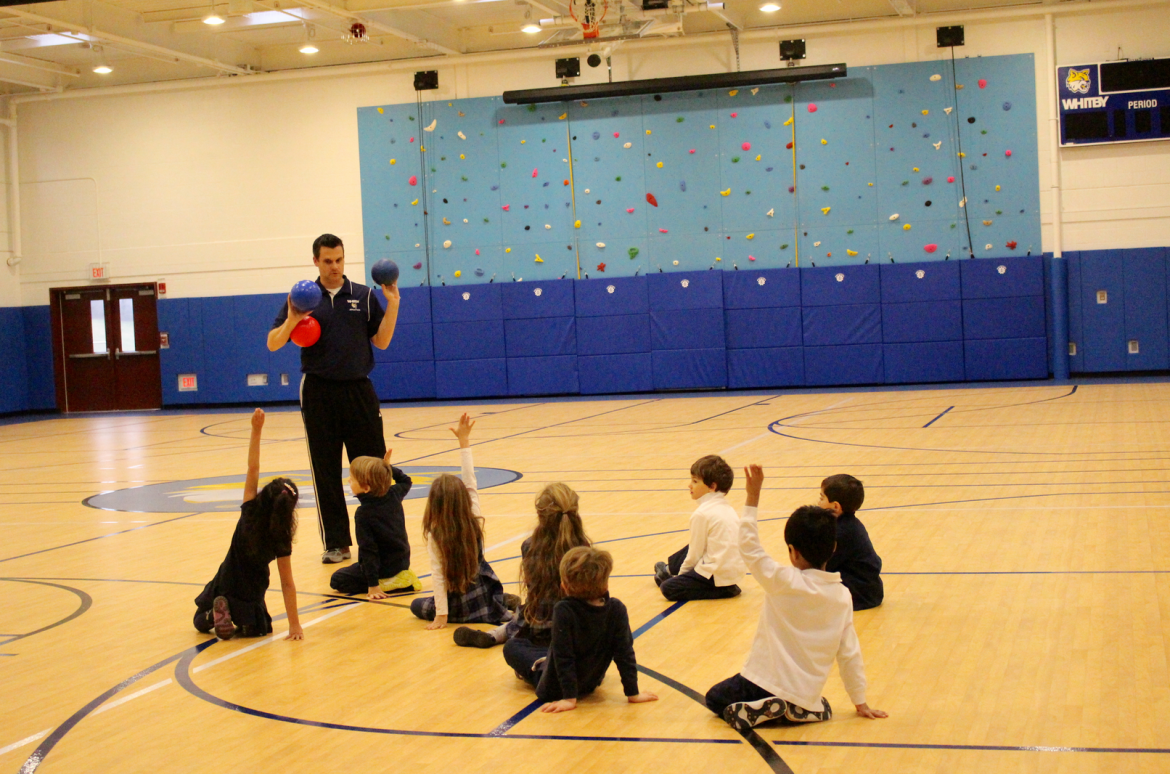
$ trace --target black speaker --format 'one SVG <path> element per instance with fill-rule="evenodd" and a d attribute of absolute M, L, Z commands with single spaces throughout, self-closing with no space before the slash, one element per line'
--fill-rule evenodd
<path fill-rule="evenodd" d="M 942 27 L 936 28 L 937 44 L 939 48 L 959 46 L 964 46 L 964 28 L 961 24 L 956 26 Z"/>
<path fill-rule="evenodd" d="M 420 71 L 415 73 L 414 78 L 414 87 L 415 91 L 430 90 L 438 89 L 438 71 Z"/>
<path fill-rule="evenodd" d="M 555 73 L 557 78 L 565 79 L 566 78 L 574 78 L 580 76 L 580 59 L 576 57 L 556 60 L 555 67 Z"/>
<path fill-rule="evenodd" d="M 591 54 L 587 57 L 587 64 L 591 67 L 598 67 L 601 63 L 601 57 L 595 53 Z"/>
<path fill-rule="evenodd" d="M 806 43 L 804 39 L 797 39 L 793 40 L 781 40 L 779 46 L 781 60 L 788 61 L 806 58 Z"/>

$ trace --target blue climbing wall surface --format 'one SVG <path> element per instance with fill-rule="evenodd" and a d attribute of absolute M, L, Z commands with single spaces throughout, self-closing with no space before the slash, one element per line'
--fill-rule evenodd
<path fill-rule="evenodd" d="M 623 277 L 662 271 L 823 266 L 953 259 L 1041 253 L 1034 69 L 1032 54 L 856 68 L 843 80 L 523 106 L 486 98 L 361 108 L 358 114 L 367 267 L 386 256 L 400 263 L 403 287 L 567 278 Z"/>

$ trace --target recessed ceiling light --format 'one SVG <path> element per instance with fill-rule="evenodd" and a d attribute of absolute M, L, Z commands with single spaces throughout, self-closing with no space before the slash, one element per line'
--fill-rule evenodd
<path fill-rule="evenodd" d="M 769 2 L 762 5 L 759 8 L 760 11 L 766 13 L 772 13 L 780 10 L 781 6 L 777 3 L 773 3 Z"/>
<path fill-rule="evenodd" d="M 226 20 L 213 11 L 202 19 L 203 23 L 214 26 L 223 24 Z"/>
<path fill-rule="evenodd" d="M 318 53 L 319 49 L 311 42 L 307 42 L 300 47 L 299 51 L 304 54 L 313 54 Z"/>
<path fill-rule="evenodd" d="M 100 74 L 108 74 L 112 72 L 112 68 L 105 63 L 101 63 L 93 68 L 93 72 Z"/>
<path fill-rule="evenodd" d="M 542 28 L 539 24 L 533 23 L 530 22 L 521 28 L 521 31 L 530 34 L 534 34 L 540 32 Z"/>

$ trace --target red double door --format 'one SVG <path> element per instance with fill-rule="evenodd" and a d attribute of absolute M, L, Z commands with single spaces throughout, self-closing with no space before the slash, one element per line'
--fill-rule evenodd
<path fill-rule="evenodd" d="M 159 341 L 155 283 L 77 288 L 51 289 L 51 307 L 58 409 L 66 412 L 156 409 L 161 407 L 161 377 L 158 351 Z"/>

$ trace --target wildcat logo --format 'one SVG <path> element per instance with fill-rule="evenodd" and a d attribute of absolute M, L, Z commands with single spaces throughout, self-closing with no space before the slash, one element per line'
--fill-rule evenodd
<path fill-rule="evenodd" d="M 1070 68 L 1066 80 L 1066 87 L 1070 92 L 1074 93 L 1087 94 L 1091 86 L 1090 69 L 1078 70 Z"/>

